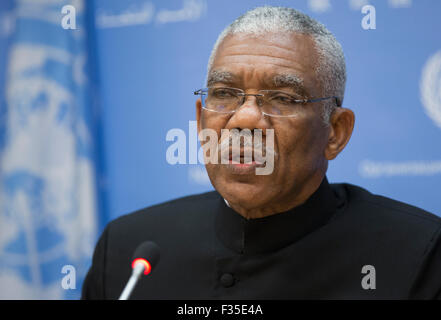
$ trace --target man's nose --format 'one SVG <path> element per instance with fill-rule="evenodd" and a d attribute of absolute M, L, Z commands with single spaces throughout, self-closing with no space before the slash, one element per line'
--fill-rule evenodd
<path fill-rule="evenodd" d="M 227 125 L 227 129 L 237 128 L 242 129 L 248 129 L 253 130 L 256 128 L 261 129 L 265 129 L 269 128 L 269 124 L 262 111 L 260 106 L 258 105 L 259 101 L 259 97 L 253 96 L 244 96 L 245 100 L 243 104 L 239 107 L 230 119 Z"/>

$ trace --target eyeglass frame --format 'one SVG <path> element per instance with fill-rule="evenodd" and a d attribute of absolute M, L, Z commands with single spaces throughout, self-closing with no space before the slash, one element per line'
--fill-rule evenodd
<path fill-rule="evenodd" d="M 201 107 L 206 110 L 223 114 L 232 114 L 236 112 L 245 102 L 247 96 L 263 97 L 265 95 L 261 93 L 252 94 L 248 94 L 243 90 L 238 88 L 226 87 L 219 87 L 219 89 L 233 89 L 238 91 L 238 96 L 243 97 L 243 101 L 234 111 L 228 112 L 220 112 L 215 110 L 209 109 L 203 106 Z M 313 103 L 322 101 L 330 99 L 335 99 L 336 105 L 337 107 L 341 107 L 341 102 L 339 97 L 335 96 L 328 97 L 319 98 L 305 99 L 294 99 L 292 102 L 302 104 Z M 202 96 L 203 94 L 208 92 L 209 88 L 214 88 L 212 87 L 202 88 L 197 90 L 193 92 L 194 95 L 198 95 Z M 262 114 L 272 117 L 291 117 L 295 115 L 275 115 L 266 113 L 261 110 Z M 292 96 L 292 95 L 286 92 L 279 90 L 258 90 L 261 91 L 265 91 L 278 92 Z"/>

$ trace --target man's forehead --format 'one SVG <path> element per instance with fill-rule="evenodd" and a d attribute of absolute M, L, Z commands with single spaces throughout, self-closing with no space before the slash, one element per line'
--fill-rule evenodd
<path fill-rule="evenodd" d="M 292 88 L 298 91 L 304 91 L 304 80 L 300 75 L 292 73 L 282 73 L 268 72 L 263 74 L 263 76 L 259 79 L 261 83 L 262 87 L 281 88 Z M 213 69 L 209 74 L 207 80 L 207 85 L 210 86 L 220 83 L 230 85 L 236 85 L 240 84 L 244 82 L 243 75 L 242 73 L 236 73 L 232 71 L 225 70 L 219 69 Z"/>
<path fill-rule="evenodd" d="M 244 34 L 240 33 L 227 35 L 223 39 L 218 45 L 216 49 L 216 54 L 213 60 L 223 60 L 225 56 L 238 55 L 267 55 L 289 60 L 301 56 L 305 60 L 314 60 L 317 52 L 315 42 L 311 36 L 294 32 L 280 33 L 268 32 L 257 35 L 253 34 Z"/>
<path fill-rule="evenodd" d="M 255 43 L 275 44 L 283 47 L 290 48 L 292 45 L 297 44 L 307 45 L 314 44 L 314 40 L 311 35 L 303 33 L 292 31 L 287 31 L 285 32 L 270 32 L 248 33 L 244 33 L 238 32 L 233 34 L 229 34 L 224 37 L 221 43 L 219 43 L 219 47 L 226 45 L 230 43 L 242 43 L 248 41 Z"/>
<path fill-rule="evenodd" d="M 266 80 L 270 79 L 274 84 L 278 85 L 288 81 L 292 83 L 296 81 L 298 85 L 306 77 L 315 76 L 316 64 L 318 62 L 316 48 L 314 42 L 310 36 L 297 33 L 280 34 L 270 33 L 265 33 L 257 37 L 255 35 L 241 34 L 227 35 L 219 45 L 211 63 L 211 71 L 206 80 L 223 80 L 231 82 L 238 82 L 238 77 L 245 76 L 240 73 L 246 73 L 255 69 L 261 76 L 264 72 Z M 275 76 L 280 74 L 284 77 L 279 77 L 279 81 L 272 81 Z M 272 69 L 278 72 L 271 75 Z M 290 77 L 285 77 L 286 73 Z M 246 70 L 247 66 L 251 67 Z"/>
<path fill-rule="evenodd" d="M 264 78 L 269 80 L 276 86 L 281 86 L 287 84 L 303 84 L 303 79 L 300 75 L 292 73 L 283 73 L 269 72 L 271 73 L 266 72 Z M 208 82 L 226 82 L 224 83 L 239 81 L 242 77 L 242 73 L 237 73 L 237 72 L 220 69 L 214 69 L 209 72 L 208 78 Z"/>

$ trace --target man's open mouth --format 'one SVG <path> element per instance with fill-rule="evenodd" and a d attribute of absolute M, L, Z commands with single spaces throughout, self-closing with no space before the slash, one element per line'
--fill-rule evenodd
<path fill-rule="evenodd" d="M 264 157 L 264 155 L 260 156 L 255 154 L 254 149 L 241 149 L 238 153 L 233 155 L 231 150 L 230 148 L 229 157 L 229 164 L 248 166 L 262 166 L 264 165 L 266 161 Z"/>

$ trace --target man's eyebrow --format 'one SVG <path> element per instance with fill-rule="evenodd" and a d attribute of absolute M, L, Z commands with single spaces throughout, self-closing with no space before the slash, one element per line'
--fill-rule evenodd
<path fill-rule="evenodd" d="M 273 77 L 273 86 L 277 88 L 289 87 L 291 88 L 297 93 L 303 96 L 308 96 L 308 91 L 305 89 L 303 79 L 295 75 L 291 74 L 280 74 Z"/>
<path fill-rule="evenodd" d="M 235 76 L 231 73 L 226 71 L 212 70 L 208 76 L 207 81 L 207 86 L 211 86 L 217 83 L 233 83 Z"/>

